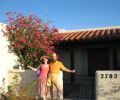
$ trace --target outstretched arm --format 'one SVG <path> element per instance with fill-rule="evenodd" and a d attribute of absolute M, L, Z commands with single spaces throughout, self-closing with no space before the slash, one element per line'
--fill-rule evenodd
<path fill-rule="evenodd" d="M 37 69 L 32 67 L 29 65 L 27 67 L 34 71 L 37 71 Z"/>
<path fill-rule="evenodd" d="M 72 73 L 75 73 L 75 68 L 74 70 L 70 70 L 66 68 L 65 67 L 64 71 Z"/>
<path fill-rule="evenodd" d="M 69 68 L 64 67 L 64 66 L 61 62 L 61 69 L 64 71 L 72 73 L 75 73 L 75 69 L 73 70 L 67 69 Z"/>

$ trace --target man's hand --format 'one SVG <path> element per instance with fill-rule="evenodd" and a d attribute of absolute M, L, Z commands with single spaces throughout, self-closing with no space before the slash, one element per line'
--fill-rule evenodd
<path fill-rule="evenodd" d="M 75 68 L 73 71 L 72 69 L 72 73 L 75 73 Z"/>

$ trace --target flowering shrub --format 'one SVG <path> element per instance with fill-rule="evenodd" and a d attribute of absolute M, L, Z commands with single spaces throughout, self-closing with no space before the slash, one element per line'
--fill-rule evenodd
<path fill-rule="evenodd" d="M 10 42 L 9 46 L 9 50 L 10 52 L 14 52 L 18 57 L 18 62 L 20 62 L 20 66 L 24 67 L 29 64 L 30 65 L 36 67 L 37 67 L 40 62 L 39 60 L 42 55 L 47 54 L 45 55 L 50 55 L 54 50 L 54 45 L 53 45 L 56 41 L 60 39 L 60 37 L 58 33 L 58 31 L 55 27 L 51 28 L 50 29 L 49 24 L 45 23 L 43 23 L 43 21 L 36 16 L 34 15 L 25 16 L 25 15 L 13 12 L 9 12 L 8 14 L 7 12 L 8 19 L 8 23 L 6 27 L 5 37 L 6 35 L 7 37 L 9 42 Z"/>

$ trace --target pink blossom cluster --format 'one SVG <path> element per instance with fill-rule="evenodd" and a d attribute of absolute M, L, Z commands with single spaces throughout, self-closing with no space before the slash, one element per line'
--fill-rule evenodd
<path fill-rule="evenodd" d="M 45 23 L 43 23 L 43 21 L 35 15 L 32 15 L 26 16 L 22 14 L 14 12 L 9 12 L 7 13 L 8 19 L 8 23 L 6 27 L 7 32 L 5 32 L 5 34 L 8 38 L 9 43 L 10 41 L 9 50 L 15 53 L 18 57 L 22 64 L 25 62 L 24 67 L 26 63 L 27 64 L 31 64 L 34 65 L 34 62 L 39 62 L 39 57 L 45 54 L 50 55 L 54 50 L 54 43 L 59 40 L 60 40 L 61 37 L 60 36 L 58 33 L 58 29 L 56 28 L 49 28 L 49 25 Z"/>

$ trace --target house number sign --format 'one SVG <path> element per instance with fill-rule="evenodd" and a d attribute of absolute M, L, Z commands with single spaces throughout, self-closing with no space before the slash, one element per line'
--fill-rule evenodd
<path fill-rule="evenodd" d="M 100 74 L 100 78 L 106 78 L 104 79 L 108 78 L 112 79 L 112 78 L 116 79 L 118 75 L 116 74 L 111 74 L 103 73 L 105 74 Z"/>
<path fill-rule="evenodd" d="M 120 100 L 120 71 L 96 71 L 96 81 L 95 79 L 96 83 L 96 87 L 95 85 L 96 89 L 95 87 L 96 91 L 96 100 Z"/>

